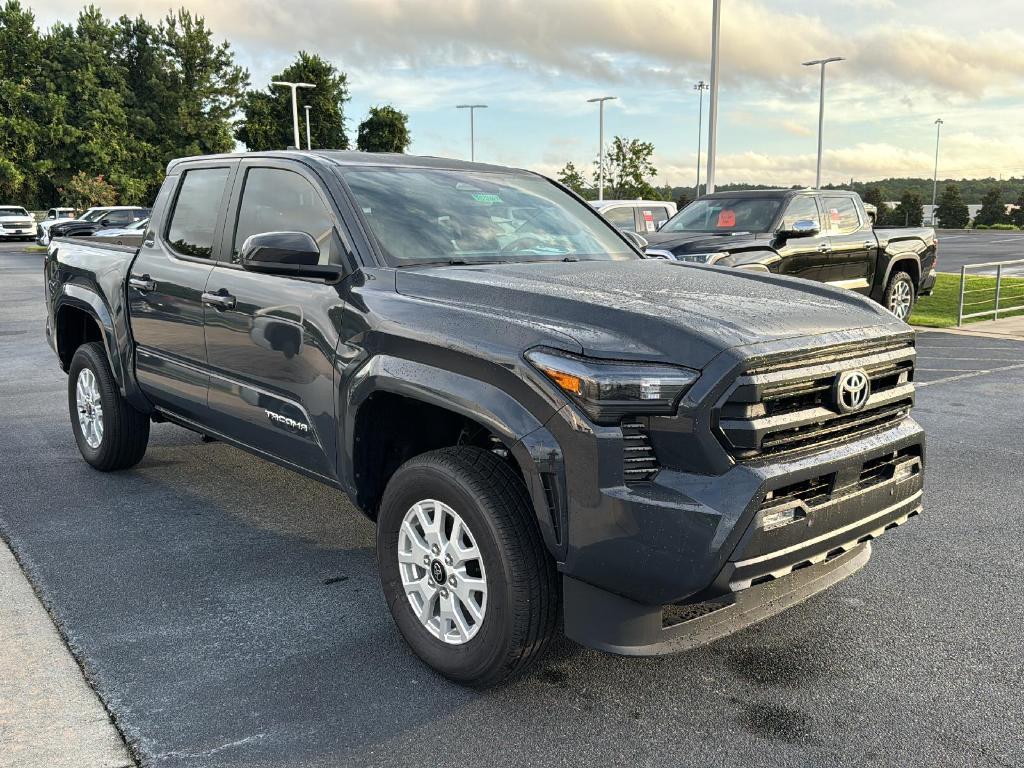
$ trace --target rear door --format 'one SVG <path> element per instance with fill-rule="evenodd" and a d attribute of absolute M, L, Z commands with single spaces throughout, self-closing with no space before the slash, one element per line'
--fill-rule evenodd
<path fill-rule="evenodd" d="M 831 284 L 863 293 L 869 292 L 877 255 L 877 240 L 865 213 L 852 195 L 822 195 L 822 202 L 826 215 L 832 247 L 831 258 L 825 280 Z"/>
<path fill-rule="evenodd" d="M 156 205 L 158 226 L 149 229 L 131 268 L 127 289 L 132 332 L 136 343 L 136 373 L 143 390 L 157 406 L 191 420 L 203 421 L 206 414 L 208 381 L 206 346 L 203 325 L 204 308 L 202 296 L 213 267 L 214 251 L 222 232 L 230 186 L 237 159 L 208 164 L 187 164 L 176 166 L 162 188 Z"/>
<path fill-rule="evenodd" d="M 817 281 L 823 281 L 830 261 L 831 244 L 827 231 L 823 225 L 821 213 L 815 196 L 811 194 L 801 194 L 790 200 L 784 212 L 779 229 L 780 233 L 791 230 L 796 221 L 812 221 L 818 225 L 818 235 L 798 237 L 777 235 L 775 247 L 781 258 L 777 271 L 781 274 Z"/>
<path fill-rule="evenodd" d="M 329 194 L 314 170 L 294 161 L 264 158 L 242 161 L 231 197 L 231 224 L 225 228 L 221 255 L 208 282 L 205 313 L 206 339 L 210 368 L 209 406 L 211 426 L 225 436 L 319 476 L 336 477 L 336 450 L 334 360 L 342 302 L 338 285 L 315 280 L 248 272 L 238 262 L 242 244 L 249 235 L 272 231 L 300 231 L 309 233 L 321 248 L 321 263 L 343 263 L 346 249 Z"/>

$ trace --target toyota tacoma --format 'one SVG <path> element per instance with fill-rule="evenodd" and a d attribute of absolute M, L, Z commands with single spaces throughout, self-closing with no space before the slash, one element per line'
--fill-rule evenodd
<path fill-rule="evenodd" d="M 913 419 L 914 331 L 881 307 L 849 291 L 777 275 L 647 258 L 579 197 L 540 175 L 501 167 L 403 155 L 287 151 L 187 158 L 170 163 L 140 248 L 56 238 L 45 259 L 46 335 L 68 377 L 68 405 L 73 436 L 84 459 L 99 471 L 127 470 L 144 458 L 151 422 L 169 422 L 240 448 L 342 490 L 377 526 L 377 558 L 384 599 L 403 637 L 422 660 L 452 680 L 483 687 L 522 671 L 538 658 L 560 627 L 580 644 L 628 656 L 669 653 L 714 640 L 792 606 L 860 569 L 871 556 L 871 540 L 922 510 L 924 434 Z"/>

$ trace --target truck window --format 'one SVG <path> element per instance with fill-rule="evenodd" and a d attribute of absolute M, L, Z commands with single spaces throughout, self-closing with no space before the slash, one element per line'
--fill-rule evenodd
<path fill-rule="evenodd" d="M 780 198 L 755 198 L 751 197 L 729 198 L 716 198 L 702 198 L 692 203 L 669 220 L 661 230 L 663 232 L 767 232 L 775 218 L 781 205 Z"/>
<path fill-rule="evenodd" d="M 602 215 L 615 227 L 622 230 L 635 231 L 635 225 L 634 212 L 632 207 L 619 206 L 602 211 Z"/>
<path fill-rule="evenodd" d="M 852 198 L 843 196 L 844 197 L 824 197 L 823 201 L 830 223 L 832 231 L 839 234 L 848 234 L 856 231 L 860 226 L 860 218 L 857 207 Z"/>
<path fill-rule="evenodd" d="M 640 209 L 643 229 L 647 232 L 652 232 L 657 230 L 669 219 L 669 211 L 664 206 L 642 206 Z"/>
<path fill-rule="evenodd" d="M 274 231 L 296 231 L 308 233 L 320 247 L 320 264 L 330 263 L 333 228 L 333 217 L 314 186 L 301 175 L 287 170 L 271 168 L 250 168 L 246 175 L 236 226 L 232 257 L 232 261 L 237 263 L 242 244 L 250 235 Z"/>
<path fill-rule="evenodd" d="M 820 215 L 816 200 L 811 196 L 805 195 L 794 198 L 790 203 L 783 217 L 781 229 L 786 230 L 792 230 L 793 226 L 797 221 L 808 220 L 815 222 L 821 231 L 823 229 Z"/>
<path fill-rule="evenodd" d="M 181 182 L 167 231 L 167 240 L 173 249 L 183 255 L 202 258 L 211 258 L 216 225 L 224 190 L 229 174 L 229 168 L 203 168 L 186 171 Z"/>

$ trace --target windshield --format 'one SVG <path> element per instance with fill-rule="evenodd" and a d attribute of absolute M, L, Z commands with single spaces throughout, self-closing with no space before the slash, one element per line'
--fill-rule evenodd
<path fill-rule="evenodd" d="M 18 207 L 0 207 L 0 215 L 5 216 L 27 216 L 29 215 L 25 208 Z"/>
<path fill-rule="evenodd" d="M 671 219 L 661 228 L 660 232 L 747 232 L 760 233 L 769 231 L 782 203 L 782 199 L 770 198 L 745 198 L 706 198 L 693 202 Z"/>
<path fill-rule="evenodd" d="M 374 167 L 341 171 L 389 264 L 399 266 L 429 263 L 467 263 L 552 261 L 567 260 L 623 260 L 640 258 L 601 219 L 583 204 L 544 179 L 526 174 L 453 170 Z"/>
<path fill-rule="evenodd" d="M 90 209 L 80 216 L 78 220 L 85 221 L 93 221 L 103 216 L 105 213 L 109 212 L 109 209 Z"/>

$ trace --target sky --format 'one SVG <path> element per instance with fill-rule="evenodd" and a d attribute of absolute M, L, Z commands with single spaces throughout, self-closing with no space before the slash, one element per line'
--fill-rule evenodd
<path fill-rule="evenodd" d="M 409 114 L 413 154 L 469 157 L 468 114 L 454 108 L 459 103 L 487 103 L 476 116 L 476 159 L 554 174 L 568 161 L 591 169 L 598 147 L 598 110 L 587 98 L 617 96 L 605 108 L 605 133 L 652 142 L 658 184 L 691 185 L 695 182 L 698 135 L 698 80 L 709 80 L 711 0 L 317 0 L 284 3 L 279 0 L 184 0 L 183 5 L 205 17 L 217 36 L 228 40 L 255 86 L 262 87 L 302 49 L 320 54 L 348 74 L 352 99 L 346 108 L 350 137 L 370 106 L 388 103 Z M 987 0 L 983 3 L 904 0 L 723 0 L 716 181 L 810 186 L 815 180 L 819 71 L 800 62 L 834 55 L 847 60 L 827 66 L 823 183 L 905 176 L 931 177 L 935 158 L 936 118 L 942 117 L 939 178 L 1024 176 L 1024 18 L 1020 0 Z M 106 13 L 162 17 L 175 0 L 93 0 Z M 27 0 L 42 26 L 74 19 L 82 3 L 54 0 Z M 702 146 L 707 144 L 707 98 L 705 94 Z"/>

